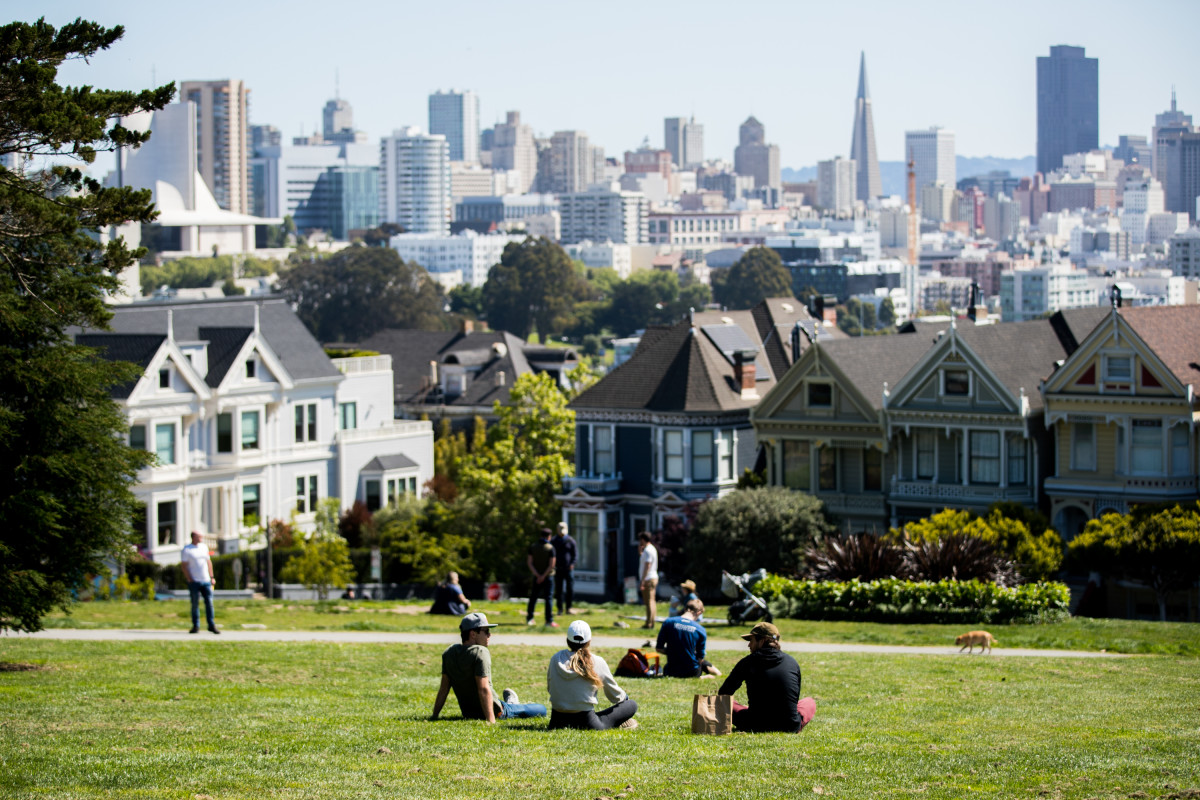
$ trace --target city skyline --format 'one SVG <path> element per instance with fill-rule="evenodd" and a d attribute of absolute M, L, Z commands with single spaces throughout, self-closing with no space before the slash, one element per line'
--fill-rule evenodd
<path fill-rule="evenodd" d="M 487 129 L 515 109 L 539 137 L 558 130 L 581 130 L 611 157 L 638 146 L 644 137 L 661 148 L 664 117 L 693 116 L 705 129 L 705 157 L 732 160 L 738 125 L 751 114 L 761 120 L 780 147 L 783 167 L 800 168 L 837 156 L 849 157 L 860 52 L 867 53 L 879 160 L 903 160 L 904 132 L 939 125 L 955 130 L 961 155 L 1020 158 L 1036 153 L 1036 59 L 1058 44 L 1080 45 L 1099 60 L 1100 145 L 1116 145 L 1121 134 L 1147 135 L 1175 88 L 1181 110 L 1200 110 L 1200 87 L 1187 34 L 1200 19 L 1197 4 L 1161 0 L 1135 16 L 1116 3 L 1011 4 L 986 20 L 966 18 L 956 3 L 926 3 L 914 11 L 872 1 L 846 9 L 768 2 L 741 11 L 783 33 L 776 46 L 739 48 L 718 38 L 729 28 L 715 23 L 730 6 L 713 3 L 688 4 L 688 15 L 673 14 L 674 4 L 647 7 L 619 1 L 608 5 L 613 25 L 567 26 L 547 3 L 526 3 L 523 14 L 484 6 L 452 26 L 432 8 L 365 4 L 344 24 L 311 24 L 329 12 L 316 4 L 298 3 L 283 17 L 269 7 L 215 1 L 185 26 L 164 6 L 135 1 L 110 7 L 69 0 L 50 0 L 13 16 L 61 25 L 77 16 L 127 28 L 124 42 L 90 61 L 63 64 L 61 81 L 120 89 L 187 80 L 240 79 L 250 91 L 250 122 L 280 127 L 285 140 L 319 130 L 323 105 L 336 94 L 353 105 L 356 125 L 374 141 L 405 125 L 427 126 L 427 97 L 439 89 L 471 90 L 480 97 L 480 126 Z M 614 36 L 623 15 L 663 35 L 703 46 L 671 48 L 672 58 L 642 56 L 666 51 L 643 36 Z M 283 42 L 288 52 L 323 54 L 325 58 L 280 59 L 276 45 Z M 562 53 L 587 53 L 575 66 Z"/>

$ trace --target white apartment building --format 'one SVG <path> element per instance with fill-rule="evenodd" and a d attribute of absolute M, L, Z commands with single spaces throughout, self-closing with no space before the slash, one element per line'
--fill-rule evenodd
<path fill-rule="evenodd" d="M 648 241 L 648 225 L 650 206 L 648 199 L 640 193 L 621 191 L 616 184 L 593 184 L 586 192 L 568 192 L 560 195 L 561 241 L 565 244 L 586 241 L 609 241 L 622 244 L 642 244 Z"/>
<path fill-rule="evenodd" d="M 195 129 L 195 142 L 198 170 L 220 208 L 237 213 L 249 213 L 248 162 L 248 91 L 241 80 L 219 80 L 215 81 L 182 81 L 179 88 L 179 101 L 195 103 L 197 111 L 197 123 Z"/>
<path fill-rule="evenodd" d="M 555 131 L 550 142 L 550 162 L 548 191 L 559 194 L 581 192 L 594 182 L 602 179 L 597 168 L 597 149 L 589 144 L 588 136 L 581 130 Z M 601 149 L 599 160 L 602 169 L 604 161 Z"/>
<path fill-rule="evenodd" d="M 987 237 L 997 242 L 1016 239 L 1020 231 L 1020 204 L 1001 194 L 995 197 L 987 197 L 984 202 L 984 230 Z"/>
<path fill-rule="evenodd" d="M 448 235 L 451 216 L 451 177 L 449 147 L 444 136 L 425 134 L 419 128 L 410 126 L 395 131 L 392 136 L 382 138 L 380 145 L 380 221 L 400 224 L 409 232 Z"/>
<path fill-rule="evenodd" d="M 1000 277 L 1001 316 L 1003 321 L 1025 321 L 1039 318 L 1047 312 L 1097 306 L 1100 300 L 1098 290 L 1089 284 L 1088 273 L 1084 270 L 1077 269 L 1067 262 L 1029 269 L 1004 271 Z"/>
<path fill-rule="evenodd" d="M 490 268 L 500 262 L 506 244 L 525 241 L 525 235 L 490 234 L 482 235 L 470 230 L 466 230 L 454 236 L 416 233 L 404 233 L 392 237 L 388 243 L 404 261 L 418 263 L 446 288 L 450 288 L 443 277 L 455 272 L 460 272 L 462 283 L 474 287 L 481 287 L 486 282 Z"/>
<path fill-rule="evenodd" d="M 816 205 L 825 210 L 836 214 L 847 213 L 852 210 L 856 199 L 857 166 L 855 160 L 838 157 L 833 159 L 818 162 L 817 177 L 817 190 Z"/>
<path fill-rule="evenodd" d="M 737 241 L 739 237 L 749 233 L 782 234 L 790 216 L 788 209 L 767 209 L 755 207 L 747 209 L 719 210 L 656 210 L 649 214 L 649 243 L 703 248 L 720 246 L 727 241 Z"/>
<path fill-rule="evenodd" d="M 583 241 L 575 244 L 566 245 L 565 249 L 571 258 L 582 262 L 590 268 L 612 268 L 622 280 L 628 279 L 632 271 L 633 258 L 631 245 L 610 242 L 596 243 L 589 241 Z"/>
<path fill-rule="evenodd" d="M 1183 212 L 1165 212 L 1149 215 L 1146 236 L 1146 243 L 1152 245 L 1162 244 L 1177 234 L 1187 231 L 1189 227 L 1188 215 Z"/>
<path fill-rule="evenodd" d="M 1120 221 L 1121 230 L 1130 234 L 1130 245 L 1139 247 L 1145 244 L 1150 216 L 1165 212 L 1165 197 L 1162 184 L 1154 178 L 1143 178 L 1126 182 L 1123 194 L 1123 209 Z"/>
<path fill-rule="evenodd" d="M 918 198 L 924 187 L 939 184 L 951 187 L 956 185 L 956 167 L 955 136 L 954 132 L 940 127 L 932 127 L 927 130 L 907 131 L 905 137 L 904 160 L 911 159 L 914 163 L 913 169 Z"/>
<path fill-rule="evenodd" d="M 451 90 L 446 92 L 438 91 L 428 97 L 429 130 L 431 134 L 444 136 L 449 145 L 449 160 L 480 163 L 480 131 L 479 98 L 474 92 Z"/>
<path fill-rule="evenodd" d="M 1168 256 L 1171 272 L 1177 276 L 1181 276 L 1190 280 L 1200 279 L 1200 228 L 1190 228 L 1173 236 L 1168 240 L 1169 252 Z"/>
<path fill-rule="evenodd" d="M 227 553 L 247 546 L 257 524 L 293 518 L 302 529 L 311 530 L 320 499 L 338 497 L 343 511 L 360 499 L 373 509 L 406 494 L 415 495 L 433 474 L 433 437 L 430 422 L 396 422 L 391 357 L 329 359 L 283 299 L 248 298 L 174 304 L 140 303 L 115 308 L 110 332 L 81 332 L 75 340 L 101 349 L 110 358 L 133 361 L 143 368 L 142 378 L 113 392 L 129 418 L 129 444 L 155 453 L 157 463 L 140 471 L 133 492 L 145 505 L 143 551 L 158 563 L 177 563 L 191 530 L 202 532 L 209 547 Z"/>
<path fill-rule="evenodd" d="M 493 131 L 492 164 L 494 169 L 516 173 L 512 190 L 519 195 L 531 191 L 537 171 L 537 150 L 531 125 L 521 124 L 519 111 L 508 111 L 506 117 L 506 122 L 495 124 Z"/>
<path fill-rule="evenodd" d="M 954 185 L 935 184 L 927 185 L 920 189 L 920 205 L 923 218 L 937 222 L 948 222 L 953 221 L 956 197 L 956 190 Z"/>

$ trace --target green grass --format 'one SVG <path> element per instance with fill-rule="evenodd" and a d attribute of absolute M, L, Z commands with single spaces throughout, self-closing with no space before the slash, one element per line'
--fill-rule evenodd
<path fill-rule="evenodd" d="M 342 630 L 451 633 L 458 627 L 456 618 L 425 615 L 428 604 L 334 601 L 328 603 L 252 601 L 217 601 L 217 618 L 220 625 L 233 629 L 245 624 L 264 625 L 270 630 Z M 987 625 L 1003 647 L 1062 649 L 1144 654 L 1200 656 L 1200 625 L 1192 623 L 1166 623 L 1131 620 L 1073 618 L 1060 623 L 1031 625 Z M 923 645 L 948 645 L 969 626 L 924 624 L 920 625 L 778 620 L 784 640 L 835 643 Z M 190 607 L 187 600 L 77 603 L 69 615 L 58 613 L 45 618 L 46 628 L 114 628 L 165 629 L 187 627 L 190 623 Z M 585 605 L 579 610 L 600 633 L 619 633 L 613 625 L 620 618 L 636 627 L 637 621 L 624 617 L 641 613 L 639 606 Z M 476 602 L 474 609 L 484 611 L 494 621 L 520 627 L 524 622 L 525 606 L 510 602 L 498 603 Z M 712 639 L 733 639 L 745 630 L 712 625 L 708 630 Z M 724 618 L 725 608 L 709 607 L 710 616 Z M 640 632 L 635 629 L 626 632 L 635 638 Z M 662 604 L 659 615 L 665 615 L 667 608 Z"/>
<path fill-rule="evenodd" d="M 833 654 L 802 658 L 805 693 L 817 697 L 817 718 L 803 733 L 696 737 L 688 733 L 691 695 L 716 689 L 716 681 L 622 681 L 639 705 L 640 729 L 605 733 L 548 732 L 541 720 L 486 725 L 457 719 L 453 700 L 443 721 L 427 722 L 438 679 L 440 646 L 240 643 L 211 639 L 179 642 L 89 643 L 0 638 L 0 710 L 0 797 L 223 798 L 590 798 L 627 793 L 628 798 L 919 797 L 1161 797 L 1200 788 L 1200 673 L 1194 660 L 1156 655 L 1111 660 Z M 546 702 L 543 673 L 552 648 L 497 646 L 493 658 L 497 686 L 517 689 L 524 701 Z M 716 664 L 727 671 L 741 654 L 716 651 Z M 12 664 L 37 665 L 39 669 L 17 671 Z M 601 650 L 611 664 L 620 654 Z"/>

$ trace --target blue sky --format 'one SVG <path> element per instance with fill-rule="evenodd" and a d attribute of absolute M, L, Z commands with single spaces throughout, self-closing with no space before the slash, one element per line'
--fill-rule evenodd
<path fill-rule="evenodd" d="M 860 50 L 866 53 L 880 159 L 901 160 L 904 130 L 941 125 L 955 130 L 959 155 L 1018 157 L 1036 152 L 1035 59 L 1055 44 L 1079 44 L 1100 61 L 1100 143 L 1115 145 L 1119 134 L 1150 134 L 1154 114 L 1167 108 L 1174 84 L 1181 108 L 1200 119 L 1200 60 L 1193 41 L 1200 24 L 1200 3 L 1193 0 L 1001 2 L 707 2 L 455 2 L 262 3 L 215 0 L 201 3 L 42 1 L 9 10 L 13 18 L 61 24 L 78 16 L 126 28 L 126 38 L 88 63 L 65 64 L 59 78 L 66 83 L 132 89 L 172 80 L 242 78 L 251 90 L 251 122 L 276 124 L 289 137 L 313 130 L 340 74 L 340 95 L 354 105 L 356 126 L 375 138 L 405 124 L 427 125 L 427 95 L 437 89 L 471 89 L 479 93 L 485 128 L 515 109 L 540 134 L 581 128 L 611 156 L 636 148 L 645 136 L 662 147 L 663 117 L 693 114 L 705 127 L 705 156 L 731 158 L 739 124 L 752 113 L 766 126 L 768 141 L 781 145 L 783 166 L 799 168 L 836 155 L 848 156 Z"/>

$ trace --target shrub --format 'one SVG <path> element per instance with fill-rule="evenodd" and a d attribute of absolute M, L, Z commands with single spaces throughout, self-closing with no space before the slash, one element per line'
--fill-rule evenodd
<path fill-rule="evenodd" d="M 340 503 L 335 497 L 320 501 L 316 516 L 316 529 L 303 544 L 299 554 L 290 558 L 279 574 L 282 580 L 301 583 L 318 593 L 319 600 L 327 599 L 331 587 L 343 588 L 355 577 L 346 540 L 339 535 L 337 531 Z"/>
<path fill-rule="evenodd" d="M 908 575 L 928 581 L 937 581 L 948 579 L 961 581 L 976 580 L 993 582 L 1001 586 L 1014 586 L 1020 582 L 1020 576 L 1013 563 L 998 552 L 992 544 L 977 536 L 966 534 L 955 534 L 936 539 L 905 543 L 904 548 Z"/>
<path fill-rule="evenodd" d="M 868 581 L 892 577 L 907 577 L 908 569 L 904 549 L 883 538 L 867 533 L 862 533 L 827 539 L 820 545 L 810 546 L 805 554 L 806 567 L 805 576 L 812 580 Z"/>
<path fill-rule="evenodd" d="M 897 541 L 908 539 L 916 542 L 933 541 L 949 536 L 965 534 L 978 538 L 993 545 L 1000 553 L 1016 564 L 1021 575 L 1028 580 L 1047 580 L 1061 569 L 1063 557 L 1063 547 L 1061 539 L 1055 530 L 1046 525 L 1044 516 L 1011 503 L 993 505 L 985 518 L 964 510 L 946 509 L 926 519 L 906 524 L 899 530 L 893 529 L 890 535 Z"/>
<path fill-rule="evenodd" d="M 892 578 L 866 582 L 852 581 L 847 582 L 792 580 L 776 575 L 770 575 L 755 586 L 756 593 L 768 600 L 777 616 L 805 619 L 919 623 L 996 623 L 1053 619 L 1065 616 L 1069 605 L 1069 590 L 1064 584 L 1051 582 L 1030 583 L 1013 588 L 975 580 L 912 581 Z"/>

